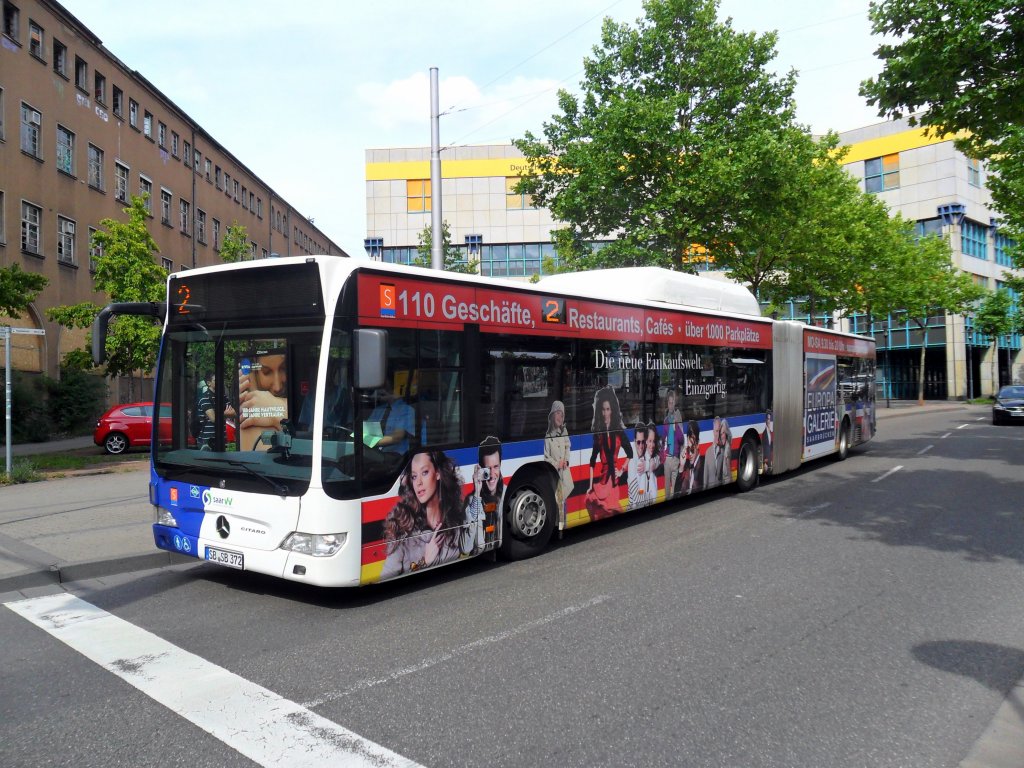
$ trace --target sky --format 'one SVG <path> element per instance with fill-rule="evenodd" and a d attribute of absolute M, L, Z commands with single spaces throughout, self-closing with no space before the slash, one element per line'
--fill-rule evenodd
<path fill-rule="evenodd" d="M 365 149 L 431 145 L 429 69 L 439 69 L 440 146 L 506 143 L 530 131 L 541 136 L 543 123 L 557 112 L 557 89 L 577 91 L 585 58 L 599 41 L 603 18 L 632 24 L 643 15 L 642 0 L 524 0 L 496 2 L 376 0 L 354 4 L 351 0 L 211 0 L 170 5 L 119 0 L 64 0 L 64 5 L 124 63 L 139 72 L 294 207 L 351 255 L 362 255 L 365 232 Z M 859 83 L 882 70 L 873 54 L 880 41 L 870 35 L 867 0 L 720 0 L 719 15 L 742 32 L 778 31 L 776 71 L 797 70 L 797 118 L 816 133 L 847 130 L 881 121 L 858 94 Z"/>

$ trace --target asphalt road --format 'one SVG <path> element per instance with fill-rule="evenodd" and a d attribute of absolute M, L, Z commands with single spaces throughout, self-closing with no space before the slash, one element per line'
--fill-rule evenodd
<path fill-rule="evenodd" d="M 712 493 L 689 503 L 577 529 L 534 560 L 508 564 L 472 561 L 396 584 L 345 592 L 313 590 L 205 564 L 72 584 L 73 594 L 116 617 L 418 764 L 429 766 L 958 766 L 1024 671 L 1024 428 L 992 427 L 981 409 L 892 419 L 880 438 L 842 463 L 820 462 L 743 495 Z M 206 732 L 10 610 L 0 609 L 0 764 L 7 766 L 252 765 L 223 733 Z M 238 707 L 237 699 L 224 695 L 224 710 Z M 200 684 L 181 668 L 185 687 Z M 291 753 L 281 764 L 300 764 Z"/>

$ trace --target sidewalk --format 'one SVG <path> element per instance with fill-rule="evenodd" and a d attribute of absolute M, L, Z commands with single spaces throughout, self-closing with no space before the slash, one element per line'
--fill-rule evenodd
<path fill-rule="evenodd" d="M 198 561 L 157 550 L 153 544 L 151 530 L 153 511 L 148 502 L 148 462 L 146 454 L 140 452 L 138 461 L 60 473 L 62 477 L 37 483 L 0 487 L 0 594 L 48 584 L 55 584 L 158 567 L 174 563 Z M 879 420 L 945 411 L 966 410 L 969 406 L 953 402 L 930 403 L 919 407 L 914 402 L 892 401 L 890 408 L 881 401 L 877 413 Z M 58 452 L 93 445 L 88 436 L 44 443 L 12 446 L 12 454 L 18 456 Z M 96 500 L 109 497 L 110 482 L 116 482 L 124 491 L 124 500 L 119 503 L 100 502 L 89 504 L 89 487 L 96 486 Z"/>

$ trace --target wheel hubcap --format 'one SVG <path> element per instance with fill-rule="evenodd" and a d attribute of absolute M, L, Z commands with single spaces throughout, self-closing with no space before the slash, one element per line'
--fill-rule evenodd
<path fill-rule="evenodd" d="M 509 521 L 513 532 L 518 537 L 527 538 L 537 535 L 543 529 L 547 516 L 546 506 L 542 497 L 533 490 L 525 490 L 516 495 L 511 506 Z"/>

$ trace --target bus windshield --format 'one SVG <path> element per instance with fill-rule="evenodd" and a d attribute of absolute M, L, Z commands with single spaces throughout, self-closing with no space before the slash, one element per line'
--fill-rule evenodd
<path fill-rule="evenodd" d="M 322 430 L 325 480 L 344 486 L 354 482 L 354 447 L 352 439 L 351 368 L 351 340 L 346 329 L 334 328 L 328 348 L 322 349 L 323 327 L 304 323 L 274 325 L 228 322 L 168 328 L 161 351 L 156 397 L 171 416 L 154 453 L 154 466 L 160 476 L 207 485 L 223 482 L 222 487 L 281 495 L 302 495 L 310 484 L 314 430 Z M 316 412 L 318 374 L 323 354 L 328 357 L 322 409 Z"/>

